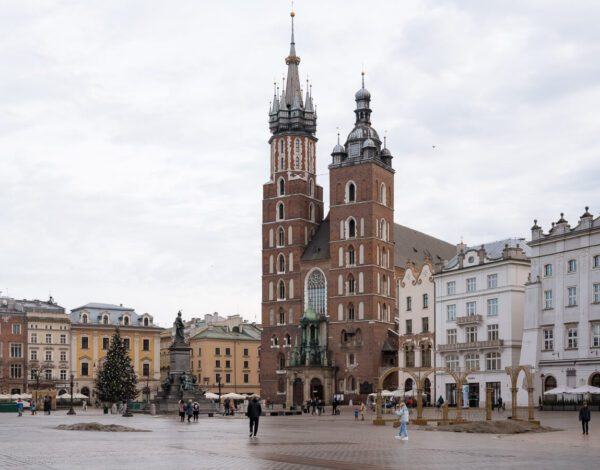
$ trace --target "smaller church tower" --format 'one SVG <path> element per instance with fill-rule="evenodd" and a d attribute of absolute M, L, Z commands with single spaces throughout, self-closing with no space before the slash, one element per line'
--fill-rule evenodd
<path fill-rule="evenodd" d="M 330 166 L 330 238 L 331 270 L 329 274 L 330 337 L 343 347 L 335 353 L 335 363 L 340 369 L 339 379 L 345 381 L 343 389 L 359 391 L 359 384 L 373 381 L 382 362 L 389 328 L 394 328 L 395 293 L 394 270 L 394 221 L 393 214 L 394 192 L 394 170 L 392 166 L 392 155 L 371 124 L 371 93 L 365 88 L 363 72 L 362 86 L 355 95 L 355 124 L 343 147 L 339 140 L 332 153 L 332 162 Z"/>
<path fill-rule="evenodd" d="M 296 53 L 294 33 L 294 12 L 292 12 L 290 53 L 285 60 L 287 67 L 287 79 L 282 90 L 275 89 L 273 100 L 269 111 L 270 145 L 270 178 L 263 188 L 262 261 L 262 319 L 261 370 L 260 375 L 262 395 L 275 401 L 285 403 L 286 378 L 282 371 L 292 361 L 291 346 L 300 344 L 302 339 L 299 323 L 303 315 L 303 286 L 300 265 L 300 259 L 323 218 L 323 192 L 316 180 L 316 114 L 310 86 L 303 93 L 299 78 L 300 57 Z"/>

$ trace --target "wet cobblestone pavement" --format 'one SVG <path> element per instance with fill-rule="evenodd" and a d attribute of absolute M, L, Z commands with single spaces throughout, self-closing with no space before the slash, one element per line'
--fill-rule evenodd
<path fill-rule="evenodd" d="M 355 422 L 348 411 L 340 416 L 261 417 L 258 439 L 248 439 L 248 422 L 244 417 L 224 418 L 203 418 L 196 424 L 179 423 L 177 417 L 137 415 L 132 418 L 99 414 L 95 409 L 75 416 L 66 416 L 64 411 L 56 412 L 52 416 L 0 414 L 0 469 L 161 469 L 300 469 L 311 468 L 348 469 L 456 469 L 467 470 L 493 466 L 494 470 L 509 469 L 594 469 L 600 466 L 600 429 L 595 433 L 593 419 L 589 437 L 581 435 L 576 413 L 560 412 L 541 413 L 539 417 L 544 425 L 560 428 L 558 432 L 499 436 L 410 430 L 410 441 L 396 441 L 393 426 L 375 427 L 369 421 Z M 97 422 L 105 424 L 117 424 L 153 431 L 149 433 L 121 433 L 56 430 L 58 424 Z"/>

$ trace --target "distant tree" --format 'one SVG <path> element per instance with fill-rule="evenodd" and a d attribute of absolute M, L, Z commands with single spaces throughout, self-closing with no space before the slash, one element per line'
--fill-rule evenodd
<path fill-rule="evenodd" d="M 121 338 L 119 328 L 117 327 L 111 339 L 110 347 L 98 373 L 95 383 L 96 394 L 102 402 L 114 403 L 124 400 L 130 400 L 135 398 L 138 393 L 136 386 L 137 380 L 131 360 Z"/>

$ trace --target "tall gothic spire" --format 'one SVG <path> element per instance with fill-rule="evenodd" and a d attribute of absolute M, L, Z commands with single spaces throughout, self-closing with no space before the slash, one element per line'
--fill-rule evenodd
<path fill-rule="evenodd" d="M 289 56 L 284 60 L 288 66 L 286 89 L 286 97 L 285 99 L 286 105 L 290 107 L 294 105 L 294 104 L 297 99 L 297 105 L 303 107 L 298 67 L 301 58 L 296 55 L 294 33 L 294 21 L 295 13 L 293 10 L 290 14 L 291 18 L 291 39 Z"/>

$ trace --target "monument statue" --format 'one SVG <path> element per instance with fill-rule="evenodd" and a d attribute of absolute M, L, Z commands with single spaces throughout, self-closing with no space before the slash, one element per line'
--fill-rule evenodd
<path fill-rule="evenodd" d="M 179 311 L 176 318 L 174 323 L 175 335 L 175 343 L 183 343 L 185 342 L 184 331 L 185 326 L 182 319 L 182 313 L 180 309 Z"/>

